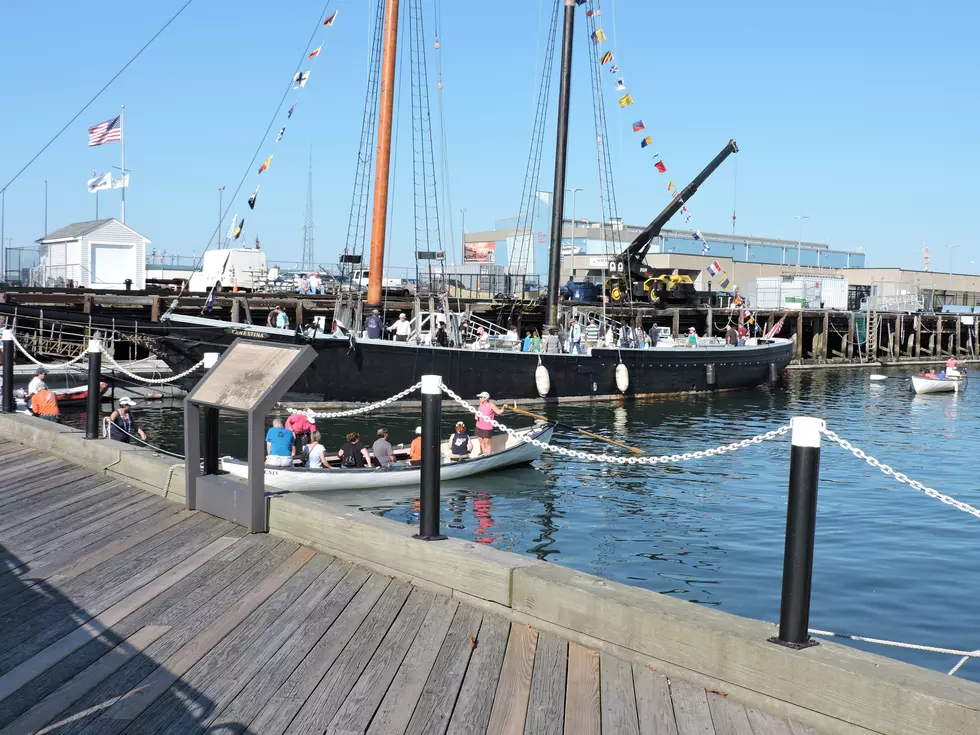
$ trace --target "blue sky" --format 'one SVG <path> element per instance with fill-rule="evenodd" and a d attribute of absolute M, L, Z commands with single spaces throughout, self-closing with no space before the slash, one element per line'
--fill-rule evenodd
<path fill-rule="evenodd" d="M 612 77 L 604 75 L 619 212 L 630 223 L 646 223 L 666 204 L 668 180 L 685 185 L 732 136 L 738 140 L 737 233 L 795 239 L 795 214 L 809 215 L 803 238 L 868 251 L 870 264 L 921 268 L 923 241 L 931 247 L 935 271 L 948 269 L 951 244 L 957 271 L 980 272 L 977 170 L 980 166 L 980 56 L 974 36 L 980 24 L 980 6 L 964 2 L 945 3 L 941 11 L 915 1 L 832 2 L 808 6 L 771 2 L 651 3 L 647 0 L 605 0 L 601 22 L 636 105 L 620 111 Z M 316 24 L 324 1 L 197 0 L 7 192 L 5 235 L 26 246 L 43 231 L 43 178 L 49 181 L 49 229 L 94 216 L 94 197 L 84 189 L 90 174 L 120 163 L 118 144 L 88 149 L 86 127 L 114 116 L 126 104 L 127 166 L 132 172 L 126 220 L 168 253 L 200 254 L 216 227 L 219 184 L 235 189 Z M 441 53 L 454 230 L 465 206 L 467 230 L 490 229 L 496 219 L 515 214 L 520 203 L 543 41 L 552 0 L 490 5 L 443 0 L 440 14 L 441 50 L 432 49 L 435 5 L 426 0 L 429 70 Z M 334 262 L 346 239 L 364 96 L 372 1 L 333 0 L 339 21 L 315 35 L 324 45 L 305 90 L 291 92 L 231 211 L 246 215 L 246 232 L 284 260 L 300 259 L 309 149 L 313 145 L 316 251 L 319 262 Z M 91 7 L 61 0 L 44 3 L 3 3 L 0 24 L 7 32 L 0 48 L 0 96 L 7 114 L 0 116 L 1 187 L 185 1 L 116 4 L 110 13 L 91 13 Z M 583 8 L 579 8 L 568 187 L 579 186 L 577 216 L 599 217 L 599 205 Z M 391 263 L 409 265 L 413 249 L 410 122 L 407 87 L 397 160 Z M 736 166 L 731 158 L 692 200 L 693 227 L 730 233 Z M 659 175 L 629 127 L 641 117 L 670 171 Z M 552 98 L 541 189 L 551 189 L 556 95 Z M 102 192 L 100 215 L 118 214 L 118 192 Z M 248 213 L 246 199 L 256 183 L 262 183 L 257 211 Z M 271 170 L 257 177 L 258 163 L 274 152 Z M 287 123 L 284 110 L 298 101 L 297 113 Z M 283 123 L 287 128 L 283 142 L 272 142 Z M 432 88 L 433 116 L 440 114 Z"/>

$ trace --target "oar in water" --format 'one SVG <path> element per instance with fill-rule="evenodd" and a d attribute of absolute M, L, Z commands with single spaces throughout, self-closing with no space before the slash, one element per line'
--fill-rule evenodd
<path fill-rule="evenodd" d="M 889 376 L 878 374 L 870 374 L 870 381 L 879 381 L 888 380 Z"/>
<path fill-rule="evenodd" d="M 534 418 L 538 420 L 553 423 L 557 426 L 568 430 L 575 431 L 583 435 L 630 451 L 636 454 L 643 454 L 643 450 L 633 447 L 571 425 L 553 421 L 547 418 L 519 408 L 515 406 L 509 407 L 505 406 L 505 410 L 508 410 Z"/>

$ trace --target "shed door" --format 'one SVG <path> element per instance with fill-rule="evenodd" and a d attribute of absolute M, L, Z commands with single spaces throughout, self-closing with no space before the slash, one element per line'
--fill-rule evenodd
<path fill-rule="evenodd" d="M 135 248 L 131 245 L 110 245 L 91 243 L 91 288 L 123 289 L 127 278 L 132 279 L 135 287 L 137 282 L 135 255 Z"/>

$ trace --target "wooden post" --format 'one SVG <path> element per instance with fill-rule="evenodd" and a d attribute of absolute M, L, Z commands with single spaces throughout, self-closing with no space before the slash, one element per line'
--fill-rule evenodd
<path fill-rule="evenodd" d="M 937 326 L 931 353 L 933 357 L 940 357 L 942 354 L 942 316 L 937 316 Z"/>
<path fill-rule="evenodd" d="M 802 309 L 798 312 L 796 330 L 797 337 L 796 342 L 796 354 L 795 356 L 798 361 L 802 362 L 804 350 L 803 347 L 803 312 Z"/>
<path fill-rule="evenodd" d="M 676 338 L 680 335 L 680 318 L 679 309 L 675 308 L 672 311 L 672 323 L 673 337 Z"/>
<path fill-rule="evenodd" d="M 708 307 L 707 312 L 707 319 L 706 336 L 709 338 L 713 337 L 713 309 L 710 307 Z"/>
<path fill-rule="evenodd" d="M 241 309 L 241 300 L 237 297 L 232 299 L 231 320 L 234 323 L 240 323 L 241 321 L 240 315 Z"/>
<path fill-rule="evenodd" d="M 951 344 L 951 355 L 958 357 L 960 354 L 960 343 L 961 321 L 961 315 L 956 315 L 955 322 L 956 326 Z"/>
<path fill-rule="evenodd" d="M 921 334 L 922 320 L 921 315 L 917 315 L 914 317 L 915 337 L 915 350 L 914 355 L 916 359 L 921 359 Z"/>
<path fill-rule="evenodd" d="M 894 348 L 895 336 L 893 332 L 892 326 L 889 322 L 887 325 L 888 334 L 887 345 L 887 356 L 889 360 L 894 359 Z"/>
<path fill-rule="evenodd" d="M 151 312 L 151 322 L 160 322 L 160 299 L 159 295 L 155 295 L 152 297 Z"/>
<path fill-rule="evenodd" d="M 91 314 L 93 310 L 94 298 L 94 294 L 84 294 L 83 299 L 83 313 Z"/>
<path fill-rule="evenodd" d="M 829 324 L 830 314 L 829 310 L 825 310 L 823 322 L 821 344 L 821 357 L 823 362 L 828 361 Z"/>
<path fill-rule="evenodd" d="M 848 327 L 847 342 L 845 347 L 846 359 L 850 362 L 853 358 L 855 330 L 855 314 L 850 311 L 848 321 Z"/>
<path fill-rule="evenodd" d="M 300 327 L 304 324 L 303 301 L 302 299 L 295 299 L 295 305 L 296 327 Z"/>

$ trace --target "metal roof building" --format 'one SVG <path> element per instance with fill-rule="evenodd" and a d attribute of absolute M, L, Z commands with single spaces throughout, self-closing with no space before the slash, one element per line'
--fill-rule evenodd
<path fill-rule="evenodd" d="M 146 280 L 146 246 L 151 240 L 113 218 L 71 224 L 47 235 L 37 241 L 40 249 L 37 282 L 46 287 L 77 287 L 107 290 L 144 289 Z"/>

